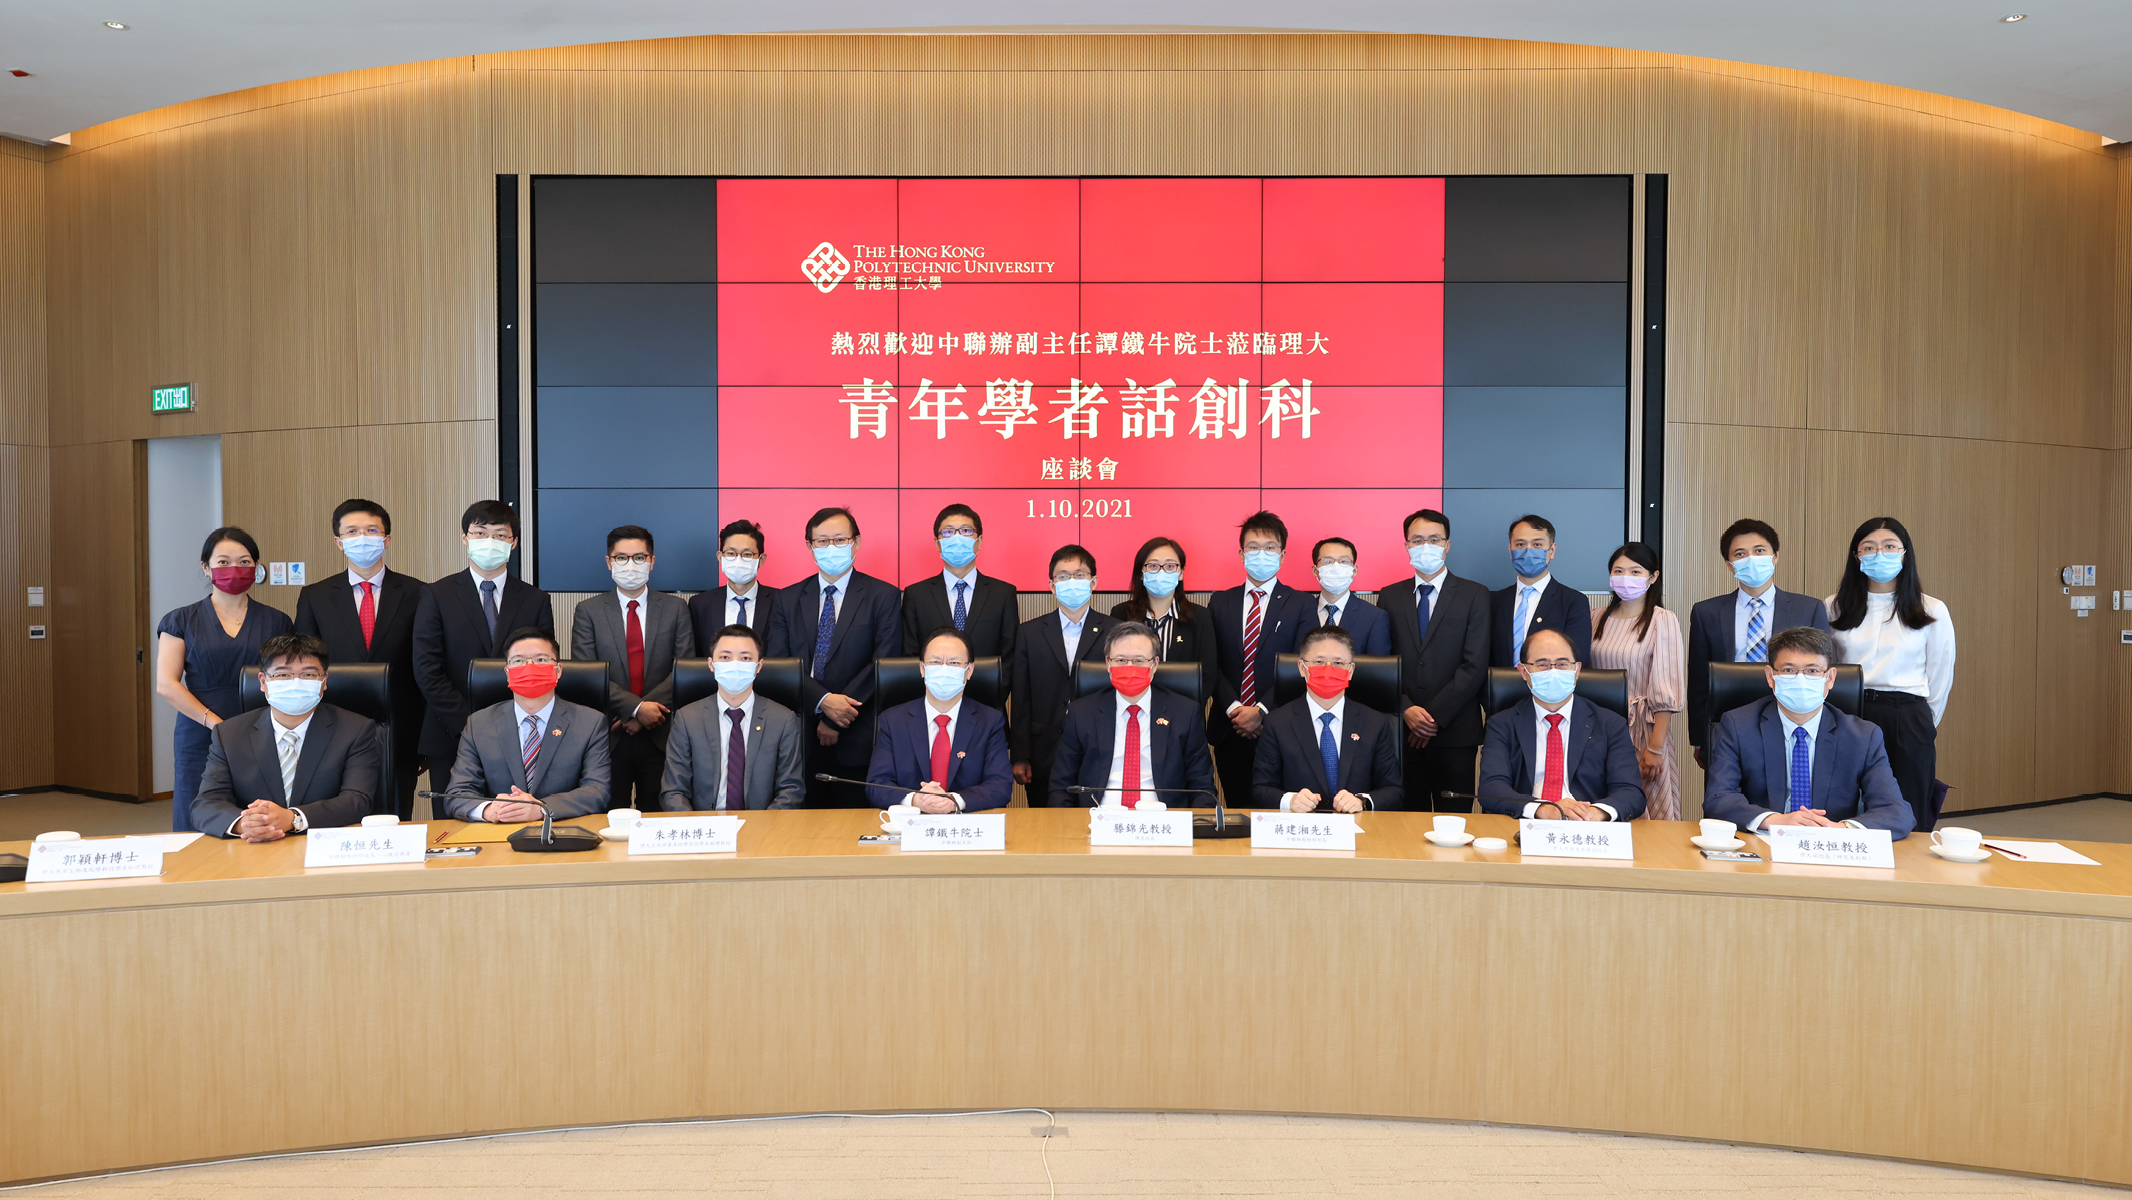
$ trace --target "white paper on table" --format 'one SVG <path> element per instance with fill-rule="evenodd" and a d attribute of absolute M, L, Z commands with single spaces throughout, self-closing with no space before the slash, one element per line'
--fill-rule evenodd
<path fill-rule="evenodd" d="M 2007 851 L 2009 859 L 2016 862 L 2026 861 L 2072 865 L 2101 865 L 2096 861 L 2055 842 L 2021 841 L 2006 839 L 1985 839 L 1982 844 L 1987 847 Z"/>
<path fill-rule="evenodd" d="M 204 834 L 197 832 L 175 832 L 160 835 L 163 839 L 166 854 L 173 853 L 182 850 Z"/>

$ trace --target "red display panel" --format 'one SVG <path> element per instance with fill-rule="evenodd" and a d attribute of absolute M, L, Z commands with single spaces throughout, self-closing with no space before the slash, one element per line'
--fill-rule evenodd
<path fill-rule="evenodd" d="M 927 523 L 949 501 L 970 503 L 986 520 L 981 569 L 1040 591 L 1052 549 L 1077 541 L 1099 557 L 1099 591 L 1124 590 L 1133 552 L 1152 535 L 1175 537 L 1188 551 L 1187 587 L 1197 592 L 1240 582 L 1235 525 L 1262 505 L 1282 514 L 1294 539 L 1283 579 L 1309 587 L 1308 546 L 1322 536 L 1346 536 L 1362 550 L 1361 586 L 1374 587 L 1403 573 L 1400 520 L 1414 508 L 1441 503 L 1444 192 L 1442 179 L 1221 179 L 722 180 L 718 186 L 719 517 L 762 521 L 774 541 L 763 579 L 782 586 L 810 570 L 798 524 L 817 507 L 850 502 L 863 518 L 861 568 L 904 585 L 940 570 Z"/>

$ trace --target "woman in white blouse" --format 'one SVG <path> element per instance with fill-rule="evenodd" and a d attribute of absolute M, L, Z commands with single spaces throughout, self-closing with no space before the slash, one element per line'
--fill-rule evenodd
<path fill-rule="evenodd" d="M 1832 631 L 1843 662 L 1861 666 L 1865 691 L 1861 716 L 1882 730 L 1891 769 L 1903 796 L 1915 812 L 1918 832 L 1931 831 L 1937 819 L 1936 729 L 1944 713 L 1956 664 L 1955 634 L 1947 606 L 1922 591 L 1919 570 L 1906 528 L 1895 518 L 1877 517 L 1859 525 L 1837 594 L 1826 599 Z"/>

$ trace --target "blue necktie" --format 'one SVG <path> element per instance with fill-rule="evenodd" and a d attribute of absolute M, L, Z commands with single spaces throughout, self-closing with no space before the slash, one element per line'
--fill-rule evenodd
<path fill-rule="evenodd" d="M 1327 712 L 1320 715 L 1322 725 L 1319 746 L 1328 787 L 1326 798 L 1328 802 L 1338 790 L 1338 745 L 1332 731 L 1334 714 Z"/>
<path fill-rule="evenodd" d="M 967 615 L 965 603 L 965 595 L 968 585 L 966 581 L 958 581 L 955 586 L 955 597 L 953 613 L 953 625 L 959 631 L 963 631 L 966 625 Z"/>
<path fill-rule="evenodd" d="M 1750 614 L 1747 629 L 1748 646 L 1745 655 L 1740 661 L 1749 662 L 1765 662 L 1767 658 L 1767 640 L 1765 634 L 1765 624 L 1762 612 L 1764 601 L 1757 596 L 1750 601 Z"/>
<path fill-rule="evenodd" d="M 1418 639 L 1425 639 L 1430 623 L 1432 601 L 1435 585 L 1421 584 L 1418 590 L 1419 599 L 1417 608 L 1418 626 Z"/>
<path fill-rule="evenodd" d="M 492 649 L 497 633 L 498 611 L 496 601 L 496 585 L 494 580 L 483 580 L 480 584 L 483 608 Z"/>
<path fill-rule="evenodd" d="M 1514 643 L 1512 649 L 1514 656 L 1522 653 L 1522 640 L 1525 634 L 1527 617 L 1532 601 L 1538 589 L 1534 587 L 1528 586 L 1522 589 L 1514 617 L 1513 634 Z"/>
<path fill-rule="evenodd" d="M 836 621 L 835 597 L 838 589 L 833 585 L 824 588 L 824 599 L 817 634 L 812 664 L 812 674 L 819 679 L 823 676 Z"/>
<path fill-rule="evenodd" d="M 748 599 L 744 597 L 735 597 L 735 602 L 738 607 L 738 618 L 735 623 L 745 625 L 749 623 L 747 608 Z"/>
<path fill-rule="evenodd" d="M 1786 812 L 1794 812 L 1811 806 L 1811 776 L 1808 735 L 1803 727 L 1794 729 L 1789 775 L 1790 791 Z"/>

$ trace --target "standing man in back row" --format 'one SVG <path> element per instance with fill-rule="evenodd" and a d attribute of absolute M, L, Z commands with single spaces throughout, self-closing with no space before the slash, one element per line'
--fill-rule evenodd
<path fill-rule="evenodd" d="M 973 508 L 956 502 L 943 508 L 933 522 L 933 534 L 944 569 L 940 575 L 927 577 L 903 590 L 902 654 L 907 657 L 921 656 L 934 630 L 951 626 L 964 635 L 973 658 L 998 657 L 1004 662 L 1011 659 L 1020 622 L 1016 587 L 1007 581 L 980 574 L 975 565 L 983 540 L 983 522 Z"/>
<path fill-rule="evenodd" d="M 1252 795 L 1258 736 L 1274 701 L 1277 655 L 1292 651 L 1301 633 L 1319 624 L 1312 617 L 1313 595 L 1292 588 L 1277 579 L 1289 533 L 1283 521 L 1275 514 L 1263 510 L 1246 518 L 1239 530 L 1239 542 L 1247 583 L 1212 594 L 1207 606 L 1215 644 L 1214 670 L 1208 680 L 1213 700 L 1208 729 L 1215 769 L 1226 804 L 1247 808 Z"/>
<path fill-rule="evenodd" d="M 1820 599 L 1775 588 L 1774 582 L 1780 538 L 1770 523 L 1746 517 L 1732 523 L 1720 537 L 1720 555 L 1737 586 L 1734 591 L 1697 602 L 1691 609 L 1687 649 L 1688 733 L 1698 764 L 1705 765 L 1705 745 L 1709 732 L 1709 663 L 1714 662 L 1768 663 L 1770 640 L 1780 631 L 1803 626 L 1831 632 L 1826 607 Z"/>
<path fill-rule="evenodd" d="M 719 567 L 727 582 L 722 586 L 697 592 L 689 601 L 693 638 L 699 652 L 708 654 L 725 627 L 736 624 L 750 626 L 760 641 L 767 641 L 771 614 L 777 590 L 759 582 L 759 572 L 766 555 L 766 539 L 760 526 L 748 519 L 735 519 L 720 530 Z"/>
<path fill-rule="evenodd" d="M 901 593 L 892 584 L 853 570 L 860 534 L 855 516 L 846 508 L 819 509 L 806 523 L 804 535 L 817 570 L 800 582 L 782 589 L 773 608 L 767 658 L 800 658 L 804 668 L 800 717 L 810 725 L 804 738 L 809 752 L 806 807 L 871 807 L 864 784 L 825 783 L 814 778 L 819 773 L 862 779 L 872 754 L 875 720 L 870 706 L 876 694 L 875 661 L 893 655 L 901 645 Z"/>
<path fill-rule="evenodd" d="M 1551 570 L 1556 551 L 1556 529 L 1546 518 L 1530 513 L 1514 521 L 1509 531 L 1509 552 L 1516 578 L 1513 584 L 1492 593 L 1491 620 L 1492 633 L 1491 666 L 1509 668 L 1520 666 L 1520 651 L 1531 634 L 1544 629 L 1561 632 L 1569 639 L 1578 662 L 1591 661 L 1591 630 L 1590 601 L 1584 594 L 1552 579 Z"/>
<path fill-rule="evenodd" d="M 608 681 L 606 711 L 610 724 L 610 799 L 613 807 L 655 811 L 659 806 L 674 693 L 673 672 L 676 660 L 695 656 L 696 648 L 687 606 L 678 596 L 652 590 L 648 586 L 656 561 L 652 533 L 639 525 L 623 525 L 608 533 L 606 565 L 616 587 L 581 600 L 573 613 L 571 660 L 605 662 Z"/>
<path fill-rule="evenodd" d="M 1411 811 L 1470 812 L 1471 801 L 1438 800 L 1440 793 L 1473 794 L 1476 780 L 1476 761 L 1483 734 L 1479 697 L 1489 664 L 1490 594 L 1482 584 L 1450 574 L 1447 563 L 1450 529 L 1448 515 L 1425 508 L 1410 515 L 1403 526 L 1412 575 L 1379 591 L 1379 605 L 1390 620 L 1394 652 L 1401 658 L 1401 700 L 1405 739 L 1404 801 Z"/>

